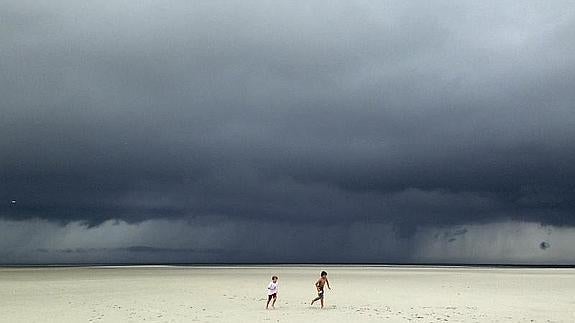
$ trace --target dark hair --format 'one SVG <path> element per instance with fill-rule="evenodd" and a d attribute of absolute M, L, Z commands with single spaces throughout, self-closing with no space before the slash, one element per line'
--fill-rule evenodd
<path fill-rule="evenodd" d="M 272 276 L 272 281 L 274 278 L 277 279 L 279 278 L 276 276 Z"/>
<path fill-rule="evenodd" d="M 326 276 L 327 274 L 327 272 L 326 271 L 322 271 L 320 275 L 322 276 Z"/>

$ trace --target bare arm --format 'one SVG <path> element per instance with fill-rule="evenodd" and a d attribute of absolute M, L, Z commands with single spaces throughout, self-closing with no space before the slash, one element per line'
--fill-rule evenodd
<path fill-rule="evenodd" d="M 326 277 L 326 282 L 328 289 L 331 289 L 328 279 Z"/>

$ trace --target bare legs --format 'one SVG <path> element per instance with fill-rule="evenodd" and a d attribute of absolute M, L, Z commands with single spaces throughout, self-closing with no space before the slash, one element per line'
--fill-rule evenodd
<path fill-rule="evenodd" d="M 321 308 L 323 308 L 324 307 L 323 292 L 322 292 L 318 294 L 318 298 L 317 296 L 316 298 L 312 300 L 311 305 L 312 305 L 318 300 L 322 301 L 321 302 Z"/>
<path fill-rule="evenodd" d="M 277 297 L 276 295 L 268 295 L 268 299 L 266 305 L 266 309 L 268 309 L 269 304 L 273 297 L 272 308 L 275 308 L 275 304 Z"/>

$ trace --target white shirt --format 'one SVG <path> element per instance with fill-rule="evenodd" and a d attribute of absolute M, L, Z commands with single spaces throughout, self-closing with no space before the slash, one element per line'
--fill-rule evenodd
<path fill-rule="evenodd" d="M 278 289 L 278 283 L 274 283 L 272 280 L 267 287 L 268 295 L 273 295 L 273 294 L 277 293 Z"/>

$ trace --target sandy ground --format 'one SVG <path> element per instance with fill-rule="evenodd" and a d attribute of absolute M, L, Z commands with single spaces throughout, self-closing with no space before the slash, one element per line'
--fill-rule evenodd
<path fill-rule="evenodd" d="M 341 322 L 364 321 L 413 322 L 575 322 L 575 269 L 510 269 L 379 267 L 276 267 L 146 267 L 50 268 L 0 268 L 0 322 L 279 322 Z M 314 283 L 323 268 L 328 271 L 332 289 L 326 292 L 326 308 L 321 310 L 318 305 L 311 307 L 308 302 L 315 296 Z M 279 298 L 275 310 L 265 310 L 266 286 L 272 273 L 278 275 L 280 284 Z"/>

